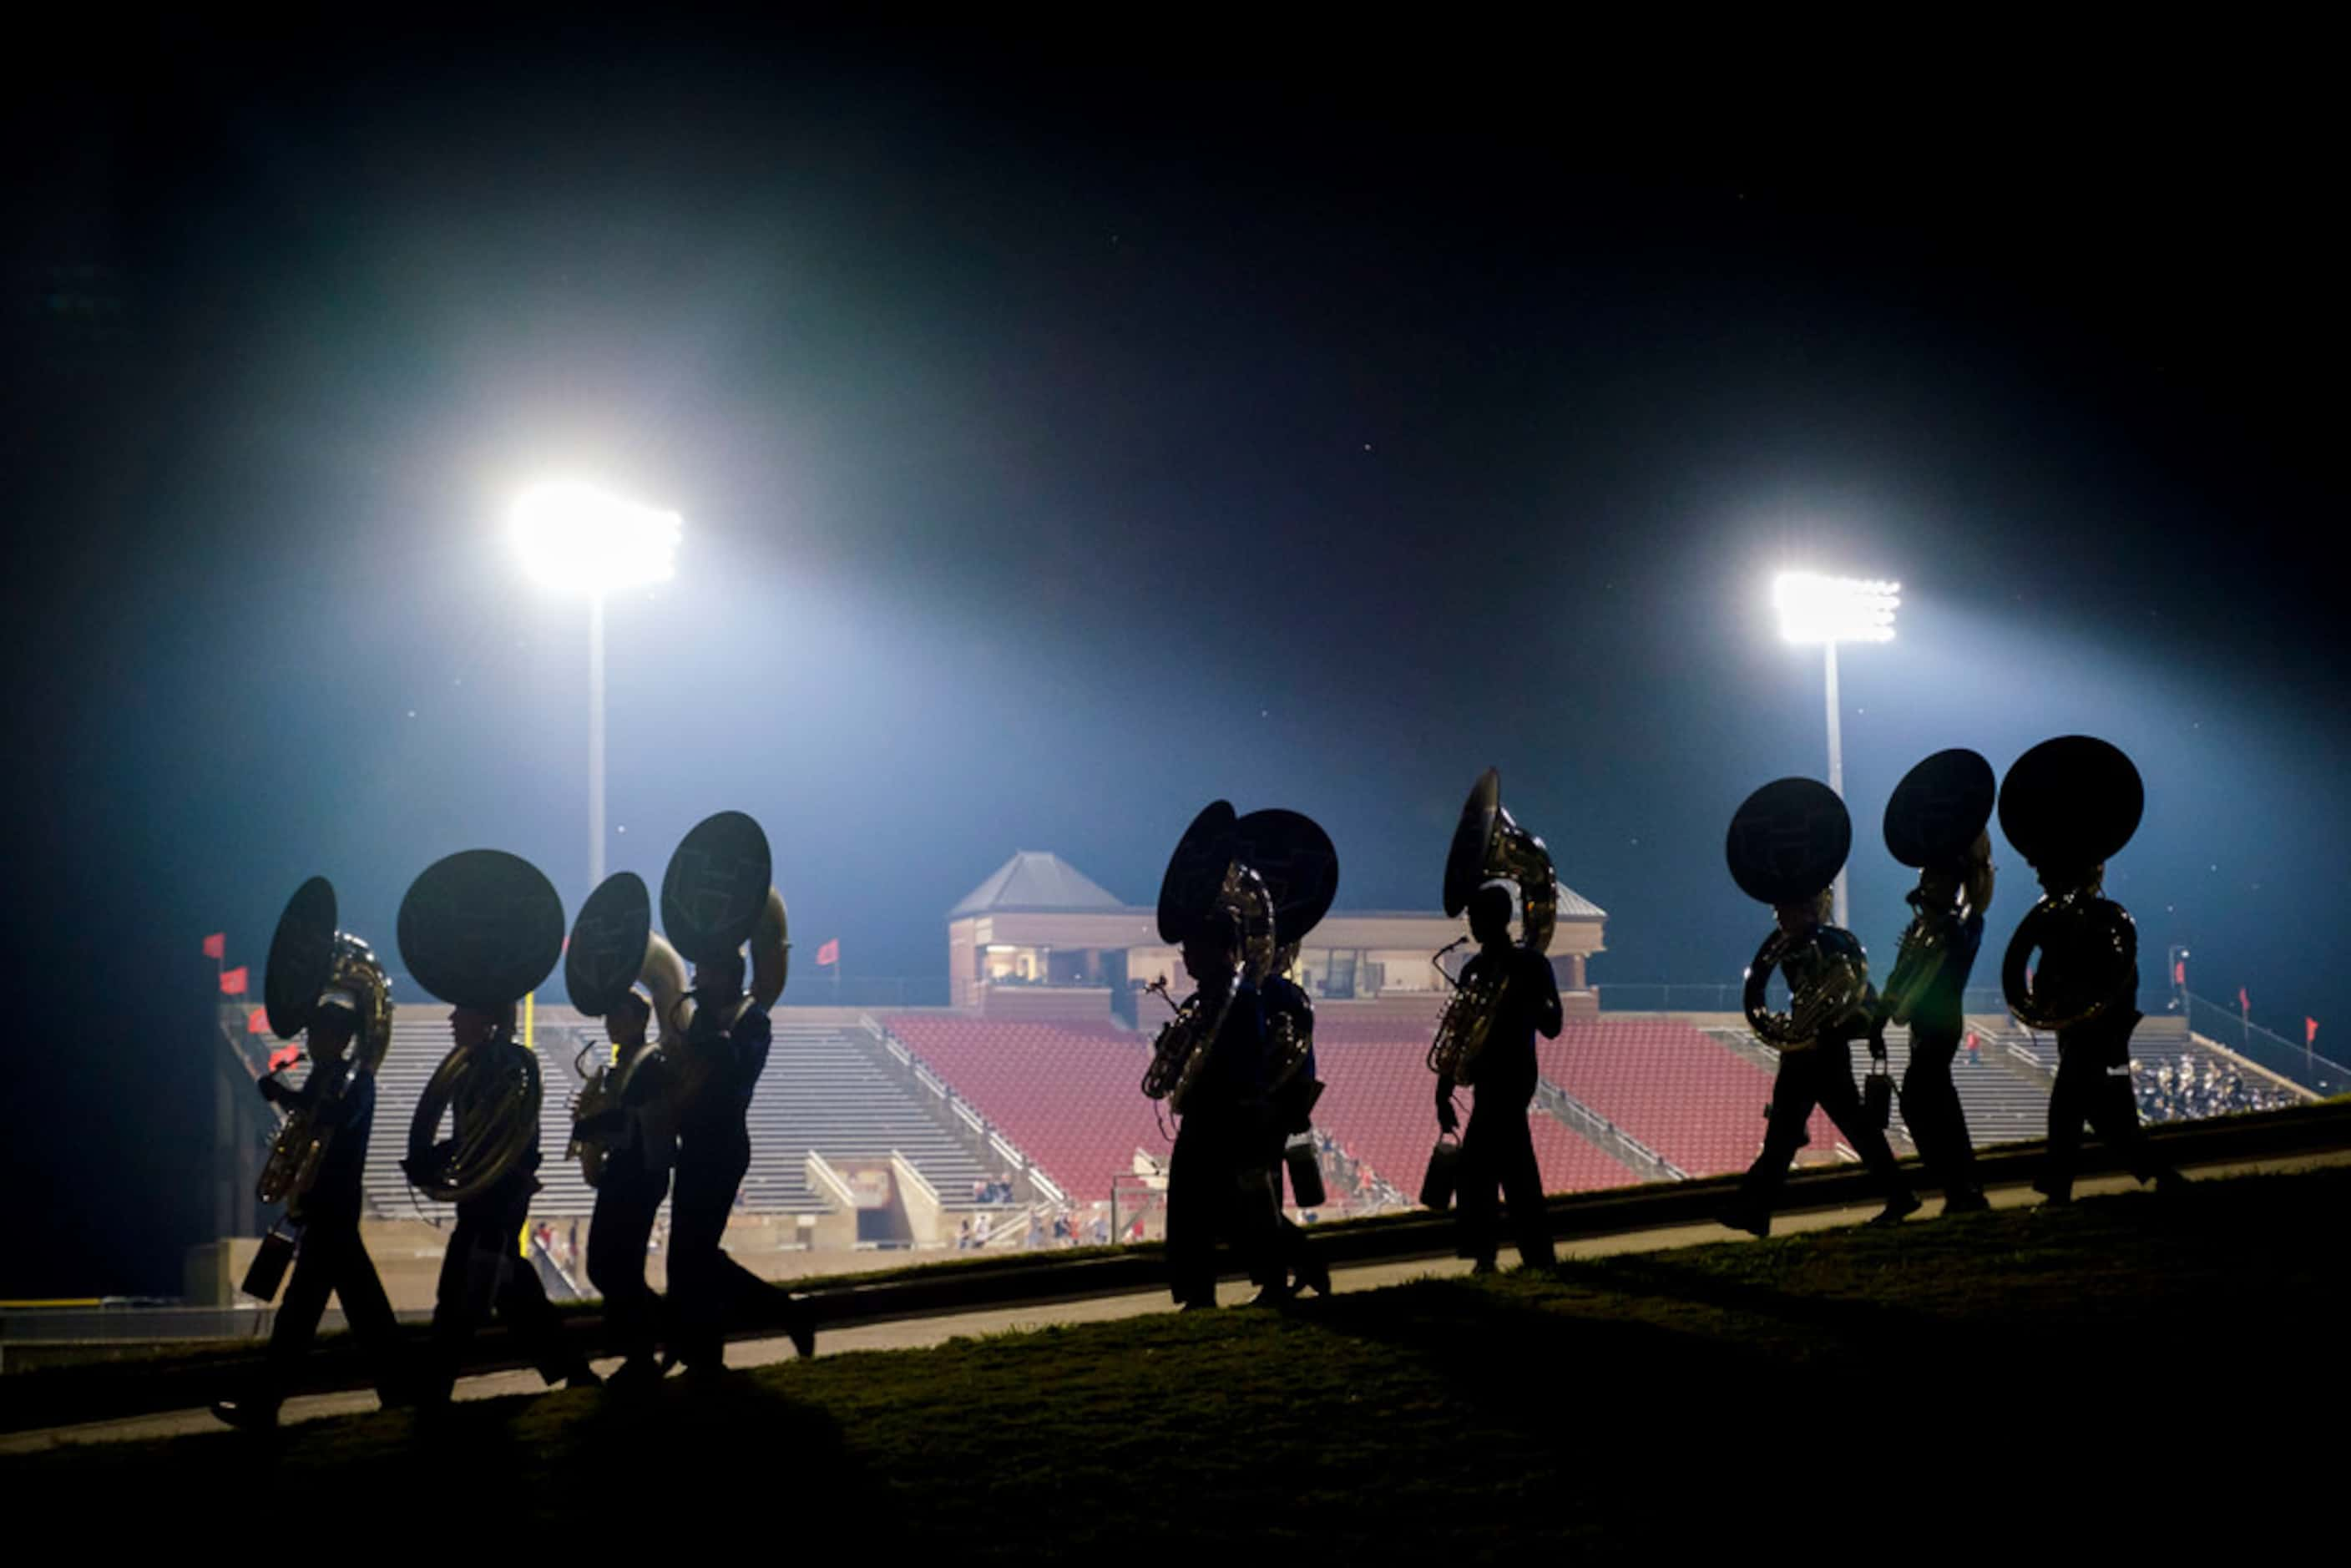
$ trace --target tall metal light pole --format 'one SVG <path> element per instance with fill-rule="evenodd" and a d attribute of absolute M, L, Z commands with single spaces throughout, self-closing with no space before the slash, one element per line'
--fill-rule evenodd
<path fill-rule="evenodd" d="M 1792 643 L 1820 643 L 1823 647 L 1829 786 L 1843 799 L 1841 723 L 1836 646 L 1843 642 L 1886 642 L 1894 638 L 1894 613 L 1899 603 L 1899 584 L 1894 581 L 1829 577 L 1800 572 L 1781 574 L 1773 583 L 1773 602 L 1780 614 L 1782 637 Z M 1849 928 L 1846 873 L 1841 867 L 1834 884 L 1834 925 Z"/>
<path fill-rule="evenodd" d="M 603 882 L 606 856 L 605 600 L 612 592 L 669 579 L 683 523 L 678 514 L 625 501 L 573 480 L 536 485 L 517 497 L 510 516 L 517 547 L 528 573 L 543 585 L 559 591 L 584 593 L 589 601 L 590 681 L 589 771 L 590 889 Z"/>

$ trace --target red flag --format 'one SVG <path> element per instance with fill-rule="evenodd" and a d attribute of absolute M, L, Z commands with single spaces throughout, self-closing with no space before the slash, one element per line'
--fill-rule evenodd
<path fill-rule="evenodd" d="M 246 1027 L 248 1034 L 260 1035 L 269 1032 L 266 1009 L 256 1008 L 249 1013 L 246 1023 Z"/>
<path fill-rule="evenodd" d="M 246 995 L 248 988 L 248 969 L 242 966 L 235 968 L 225 970 L 219 977 L 220 991 L 225 995 Z"/>
<path fill-rule="evenodd" d="M 2186 985 L 2184 961 L 2176 961 L 2175 966 L 2175 985 L 2179 988 L 2184 988 Z"/>
<path fill-rule="evenodd" d="M 2305 1040 L 2306 1049 L 2314 1044 L 2314 1038 L 2319 1027 L 2316 1019 L 2305 1017 Z"/>
<path fill-rule="evenodd" d="M 816 956 L 816 962 L 819 967 L 837 966 L 839 959 L 839 942 L 837 938 L 829 940 L 820 946 Z"/>
<path fill-rule="evenodd" d="M 203 953 L 204 956 L 218 960 L 225 959 L 225 933 L 214 933 L 205 936 L 203 941 Z"/>
<path fill-rule="evenodd" d="M 298 1044 L 289 1042 L 273 1051 L 268 1060 L 268 1071 L 273 1072 L 299 1060 L 300 1049 Z"/>
<path fill-rule="evenodd" d="M 2249 1013 L 2250 1006 L 2248 995 L 2245 988 L 2240 987 L 2239 996 L 2241 1013 Z"/>

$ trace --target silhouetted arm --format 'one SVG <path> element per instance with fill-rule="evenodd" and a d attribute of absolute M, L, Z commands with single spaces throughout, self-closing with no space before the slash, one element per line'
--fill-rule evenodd
<path fill-rule="evenodd" d="M 1555 974 L 1548 959 L 1539 955 L 1530 954 L 1529 980 L 1541 986 L 1536 993 L 1535 1027 L 1545 1038 L 1557 1039 L 1562 1027 L 1563 1013 Z"/>

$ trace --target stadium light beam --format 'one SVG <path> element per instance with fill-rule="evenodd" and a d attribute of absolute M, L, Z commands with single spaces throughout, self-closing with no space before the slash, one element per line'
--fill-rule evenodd
<path fill-rule="evenodd" d="M 1782 572 L 1773 580 L 1772 596 L 1784 640 L 1795 643 L 1818 643 L 1823 647 L 1830 788 L 1843 799 L 1841 732 L 1836 646 L 1841 643 L 1882 643 L 1893 640 L 1895 613 L 1900 603 L 1900 583 L 1889 580 L 1834 577 L 1807 572 Z M 1832 919 L 1836 925 L 1849 928 L 1846 873 L 1841 867 L 1834 883 Z"/>
<path fill-rule="evenodd" d="M 579 481 L 562 480 L 534 485 L 517 498 L 509 517 L 514 542 L 528 575 L 543 586 L 559 592 L 584 593 L 590 601 L 590 890 L 601 883 L 605 873 L 605 599 L 611 593 L 669 580 L 683 524 L 679 514 L 631 502 Z"/>

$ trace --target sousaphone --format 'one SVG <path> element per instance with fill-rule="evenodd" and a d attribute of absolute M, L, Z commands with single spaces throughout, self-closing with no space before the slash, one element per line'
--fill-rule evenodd
<path fill-rule="evenodd" d="M 660 1052 L 676 1051 L 683 1034 L 687 980 L 683 960 L 674 946 L 652 929 L 651 896 L 643 880 L 632 872 L 620 872 L 606 879 L 583 904 L 564 951 L 566 989 L 574 1008 L 587 1017 L 603 1019 L 640 984 L 650 993 L 652 1022 L 659 1032 L 623 1064 L 611 1061 L 586 1076 L 570 1106 L 574 1129 L 566 1157 L 579 1159 L 589 1186 L 599 1186 L 608 1150 L 605 1139 L 581 1133 L 580 1126 L 623 1103 L 634 1075 Z M 591 1041 L 575 1061 L 575 1071 L 596 1047 Z"/>
<path fill-rule="evenodd" d="M 278 1131 L 256 1184 L 256 1197 L 263 1205 L 299 1199 L 314 1183 L 333 1133 L 321 1113 L 349 1092 L 360 1074 L 377 1071 L 389 1047 L 392 1012 L 388 978 L 367 943 L 338 929 L 338 904 L 332 885 L 323 876 L 310 878 L 289 898 L 274 934 L 265 969 L 264 992 L 266 1016 L 273 1034 L 290 1041 L 306 1031 L 329 996 L 350 1006 L 360 1025 L 342 1060 L 330 1067 L 313 1060 L 313 1071 L 330 1071 L 333 1078 L 320 1082 L 312 1103 L 290 1113 Z"/>
<path fill-rule="evenodd" d="M 696 973 L 697 991 L 677 1006 L 679 1103 L 691 1104 L 717 1064 L 706 1054 L 713 1043 L 724 1038 L 747 1007 L 771 1008 L 789 982 L 789 914 L 773 881 L 772 852 L 763 829 L 749 814 L 730 810 L 706 817 L 686 834 L 674 852 L 665 872 L 661 896 L 662 921 L 669 944 L 697 969 L 722 969 L 738 961 L 745 943 L 752 944 L 749 990 L 723 998 L 706 990 L 708 977 Z M 692 1027 L 705 1006 L 724 1009 L 705 1030 Z"/>
<path fill-rule="evenodd" d="M 560 899 L 548 879 L 529 862 L 501 851 L 475 850 L 451 855 L 427 868 L 409 888 L 398 914 L 397 938 L 409 975 L 423 990 L 454 1006 L 489 1014 L 504 1013 L 551 974 L 563 946 L 565 929 Z M 535 1053 L 454 1048 L 429 1081 L 412 1120 L 403 1167 L 413 1186 L 436 1201 L 460 1203 L 489 1188 L 509 1173 L 536 1140 L 543 1086 Z M 454 1107 L 462 1107 L 450 1138 L 440 1138 L 440 1128 Z"/>
<path fill-rule="evenodd" d="M 1233 856 L 1259 874 L 1272 904 L 1276 949 L 1268 967 L 1270 972 L 1284 973 L 1294 965 L 1302 939 L 1322 921 L 1334 901 L 1339 877 L 1338 857 L 1329 835 L 1312 819 L 1293 810 L 1268 808 L 1239 818 L 1235 825 Z M 1312 1046 L 1312 1019 L 1282 1009 L 1270 1019 L 1272 1087 L 1280 1090 L 1301 1071 Z"/>
<path fill-rule="evenodd" d="M 2045 894 L 2027 913 L 2009 943 L 2002 965 L 2002 988 L 2013 1015 L 2029 1028 L 2053 1031 L 2072 1029 L 2134 1003 L 2137 935 L 2127 914 L 2102 896 L 2102 865 L 2131 841 L 2145 810 L 2144 781 L 2126 754 L 2108 742 L 2084 735 L 2049 738 L 2030 749 L 2013 764 L 2000 789 L 1998 809 L 2003 833 L 2040 874 Z M 2027 977 L 2032 953 L 2042 952 L 2041 964 Z"/>
<path fill-rule="evenodd" d="M 1792 776 L 1755 789 L 1735 812 L 1727 835 L 1726 857 L 1730 875 L 1743 893 L 1773 908 L 1817 899 L 1830 888 L 1851 852 L 1851 820 L 1844 802 L 1824 783 Z M 1861 1007 L 1867 993 L 1866 959 L 1851 934 L 1823 923 L 1792 938 L 1775 925 L 1760 946 L 1744 976 L 1743 1011 L 1752 1031 L 1764 1042 L 1782 1049 L 1804 1045 Z M 1771 974 L 1799 954 L 1811 954 L 1812 980 L 1792 988 L 1790 1009 L 1783 1014 L 1768 1009 L 1765 994 Z"/>
<path fill-rule="evenodd" d="M 1156 913 L 1162 940 L 1180 946 L 1214 919 L 1230 920 L 1239 938 L 1232 973 L 1213 1002 L 1197 988 L 1159 1030 L 1142 1088 L 1149 1099 L 1166 1099 L 1179 1115 L 1184 1113 L 1242 982 L 1270 971 L 1276 949 L 1274 904 L 1262 876 L 1238 858 L 1238 822 L 1229 802 L 1217 800 L 1202 810 L 1180 839 L 1164 875 Z"/>
<path fill-rule="evenodd" d="M 1944 967 L 1954 938 L 1988 904 L 1992 885 L 1986 828 L 1993 809 L 1998 785 L 1991 763 L 1980 754 L 1968 748 L 1949 748 L 1925 758 L 1907 773 L 1887 801 L 1882 828 L 1888 852 L 1897 862 L 1915 869 L 1946 871 L 1957 886 L 1957 904 L 1928 908 L 1923 887 L 1908 895 L 1915 912 L 1900 940 L 1896 960 L 1883 987 L 1882 997 L 1889 1018 L 1907 1026 L 1916 1003 Z"/>
<path fill-rule="evenodd" d="M 1558 888 L 1552 860 L 1543 841 L 1518 824 L 1499 800 L 1498 769 L 1489 768 L 1479 777 L 1463 807 L 1445 864 L 1442 893 L 1447 915 L 1459 918 L 1481 886 L 1493 880 L 1507 881 L 1518 887 L 1521 932 L 1519 945 L 1530 953 L 1545 954 L 1555 930 Z M 1508 973 L 1481 969 L 1475 981 L 1457 985 L 1441 1017 L 1426 1060 L 1428 1069 L 1464 1085 L 1474 1082 L 1478 1063 L 1499 1013 Z"/>

